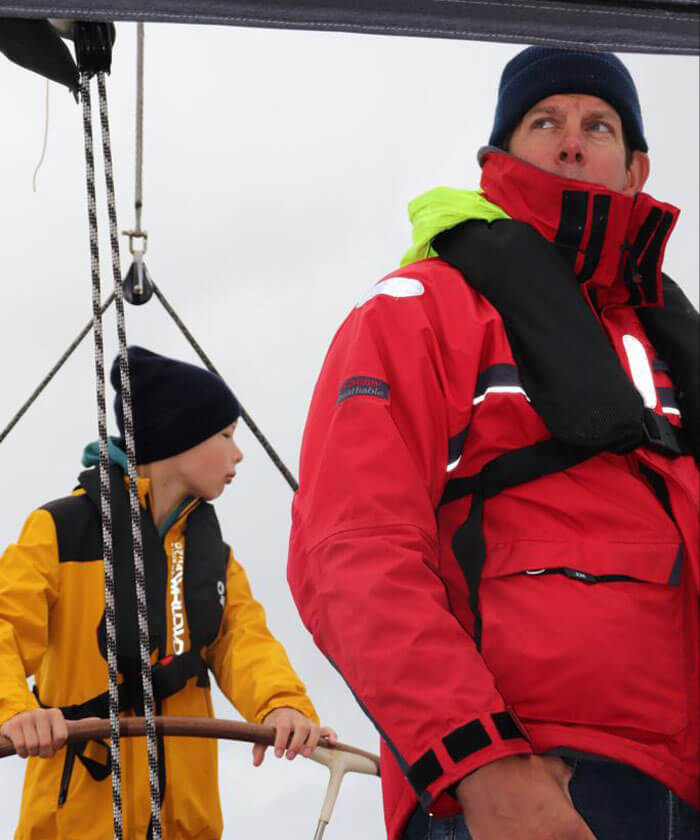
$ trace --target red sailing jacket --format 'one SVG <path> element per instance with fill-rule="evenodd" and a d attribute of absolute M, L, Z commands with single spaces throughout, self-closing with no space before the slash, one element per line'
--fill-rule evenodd
<path fill-rule="evenodd" d="M 330 348 L 312 400 L 302 448 L 300 489 L 294 500 L 288 579 L 300 613 L 319 647 L 341 674 L 381 735 L 385 811 L 389 840 L 397 840 L 418 800 L 435 815 L 460 811 L 449 789 L 473 769 L 512 753 L 541 753 L 563 746 L 616 759 L 641 769 L 699 808 L 699 503 L 698 470 L 691 455 L 671 458 L 643 446 L 626 455 L 602 453 L 572 468 L 506 490 L 485 502 L 482 521 L 487 554 L 480 589 L 483 642 L 477 651 L 465 577 L 452 551 L 452 536 L 469 515 L 470 497 L 439 506 L 447 479 L 474 475 L 495 456 L 551 437 L 522 388 L 500 315 L 453 267 L 436 257 L 412 264 L 386 277 L 342 324 Z M 589 304 L 594 295 L 598 317 L 624 368 L 653 410 L 677 426 L 682 424 L 667 371 L 643 331 L 620 274 L 623 243 L 648 237 L 647 258 L 658 263 L 655 276 L 660 297 L 662 252 L 679 211 L 644 194 L 632 198 L 592 185 L 551 176 L 506 154 L 490 151 L 483 162 L 482 186 L 487 198 L 552 241 L 574 237 L 580 251 L 575 268 L 590 277 L 581 287 Z M 664 479 L 671 517 L 647 479 L 649 469 Z M 606 221 L 594 212 L 595 196 L 611 196 Z M 653 238 L 654 224 L 666 212 L 669 229 Z M 606 575 L 626 575 L 635 580 L 596 581 Z M 571 575 L 542 573 L 566 568 Z"/>

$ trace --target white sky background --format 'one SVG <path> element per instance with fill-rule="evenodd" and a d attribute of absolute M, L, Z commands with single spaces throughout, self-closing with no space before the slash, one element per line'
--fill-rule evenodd
<path fill-rule="evenodd" d="M 474 154 L 489 136 L 500 69 L 521 47 L 442 40 L 149 24 L 146 30 L 146 125 L 144 223 L 150 234 L 147 263 L 152 275 L 295 474 L 305 417 L 315 381 L 332 334 L 353 304 L 370 285 L 395 268 L 410 239 L 406 202 L 431 186 L 475 187 L 480 177 Z M 44 80 L 0 58 L 2 141 L 0 160 L 0 337 L 0 429 L 90 317 L 90 282 L 81 116 L 69 93 L 52 84 L 49 144 L 36 195 L 31 190 L 32 172 L 40 154 L 44 122 Z M 283 642 L 324 720 L 335 727 L 345 742 L 378 751 L 377 734 L 301 624 L 287 587 L 285 573 L 291 492 L 247 430 L 238 435 L 246 456 L 235 482 L 216 505 L 224 532 L 248 572 L 254 593 L 266 608 L 271 629 Z M 3 480 L 0 547 L 14 540 L 26 515 L 43 502 L 66 494 L 74 485 L 83 443 L 96 438 L 93 349 L 89 338 L 0 449 L 0 474 Z M 666 269 L 698 304 L 698 60 L 690 57 L 624 56 L 640 90 L 653 166 L 648 191 L 684 210 L 667 252 Z M 312 838 L 325 789 L 326 771 L 310 762 L 277 762 L 269 755 L 262 769 L 252 770 L 248 745 L 221 743 L 220 779 L 227 837 Z M 110 97 L 120 230 L 133 225 L 135 25 L 119 25 Z M 368 777 L 351 777 L 344 783 L 327 840 L 384 837 L 379 782 Z M 129 341 L 194 362 L 195 355 L 155 299 L 147 307 L 127 310 Z M 0 761 L 0 838 L 11 838 L 18 810 L 23 765 L 17 758 Z M 117 352 L 113 315 L 106 319 L 108 359 Z M 234 718 L 235 712 L 219 693 L 214 695 L 217 716 Z M 103 225 L 103 290 L 112 284 Z"/>

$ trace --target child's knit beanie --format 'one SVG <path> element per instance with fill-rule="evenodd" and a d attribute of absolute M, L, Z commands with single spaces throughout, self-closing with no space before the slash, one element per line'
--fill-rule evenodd
<path fill-rule="evenodd" d="M 192 448 L 236 421 L 241 413 L 240 405 L 232 392 L 220 377 L 198 366 L 163 356 L 138 346 L 129 346 L 128 353 L 137 465 L 165 459 Z M 119 356 L 116 356 L 111 369 L 111 382 L 116 391 L 115 412 L 118 427 L 123 441 L 125 436 Z"/>

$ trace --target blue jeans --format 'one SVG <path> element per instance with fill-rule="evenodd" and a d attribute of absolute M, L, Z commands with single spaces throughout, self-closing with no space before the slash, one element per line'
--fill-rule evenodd
<path fill-rule="evenodd" d="M 570 793 L 575 806 L 598 840 L 700 840 L 700 813 L 652 778 L 629 766 L 617 763 L 573 758 L 574 774 L 570 784 Z M 417 808 L 408 824 L 402 840 L 471 840 L 471 835 L 462 817 L 440 819 L 429 816 Z"/>

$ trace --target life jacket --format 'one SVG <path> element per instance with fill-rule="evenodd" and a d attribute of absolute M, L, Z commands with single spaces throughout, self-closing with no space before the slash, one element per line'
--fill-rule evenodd
<path fill-rule="evenodd" d="M 432 245 L 442 259 L 461 271 L 467 283 L 485 297 L 500 314 L 518 367 L 519 378 L 532 405 L 553 435 L 550 439 L 504 453 L 483 466 L 477 474 L 448 481 L 440 505 L 471 495 L 472 502 L 467 520 L 455 533 L 452 548 L 465 576 L 475 623 L 475 642 L 480 650 L 482 628 L 479 607 L 479 582 L 487 556 L 482 524 L 484 501 L 509 488 L 568 469 L 602 452 L 626 453 L 643 444 L 670 458 L 692 453 L 700 463 L 697 435 L 690 444 L 683 431 L 645 405 L 643 397 L 631 382 L 579 288 L 594 270 L 589 252 L 578 273 L 573 272 L 582 228 L 567 226 L 552 244 L 529 225 L 512 219 L 491 223 L 468 220 L 437 236 Z M 678 397 L 692 419 L 700 397 L 697 379 L 697 312 L 681 304 L 682 293 L 668 277 L 664 279 L 673 313 L 671 320 L 676 332 L 668 328 L 669 319 L 660 308 L 646 310 L 646 330 L 662 335 L 668 355 L 674 359 L 673 379 L 687 384 Z M 631 300 L 638 304 L 657 303 L 656 273 L 659 249 L 670 229 L 671 217 L 654 206 L 632 244 L 626 243 L 624 273 Z M 672 518 L 663 478 L 645 467 L 650 484 Z M 592 583 L 602 581 L 577 569 L 547 570 Z M 632 579 L 622 575 L 607 575 L 605 581 Z M 583 193 L 564 193 L 564 202 L 571 201 Z M 528 265 L 527 283 L 523 282 L 522 265 Z M 604 215 L 606 203 L 599 204 L 598 215 Z M 569 373 L 574 369 L 580 373 L 574 380 Z M 574 232 L 579 239 L 569 241 Z"/>
<path fill-rule="evenodd" d="M 165 657 L 166 641 L 166 594 L 168 561 L 162 540 L 150 516 L 141 514 L 141 526 L 151 653 L 156 652 L 157 659 L 151 670 L 154 697 L 158 714 L 162 700 L 180 691 L 191 678 L 196 677 L 198 687 L 209 687 L 208 669 L 201 651 L 217 638 L 224 614 L 226 570 L 231 548 L 224 542 L 213 505 L 200 501 L 187 517 L 183 566 L 183 599 L 189 628 L 190 648 L 179 655 Z M 143 715 L 143 705 L 129 496 L 121 468 L 113 464 L 110 468 L 113 560 L 114 566 L 118 670 L 122 679 L 119 684 L 119 711 Z M 52 517 L 56 528 L 59 557 L 62 562 L 88 562 L 104 558 L 100 512 L 99 469 L 94 467 L 79 474 L 79 486 L 86 492 L 49 503 L 43 507 Z M 109 752 L 105 743 L 105 763 L 83 756 L 84 745 L 68 745 L 59 795 L 59 808 L 65 801 L 76 756 L 96 781 L 101 781 L 110 774 Z M 105 691 L 78 704 L 60 708 L 67 720 L 109 716 L 109 692 Z M 105 617 L 104 613 L 96 631 L 96 641 L 103 658 L 107 658 Z"/>

